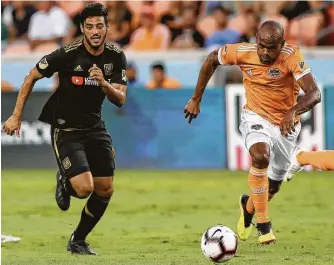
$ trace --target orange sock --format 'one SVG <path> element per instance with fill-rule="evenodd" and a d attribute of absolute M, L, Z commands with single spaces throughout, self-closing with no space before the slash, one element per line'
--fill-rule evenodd
<path fill-rule="evenodd" d="M 332 150 L 327 150 L 323 151 L 319 151 L 301 152 L 297 155 L 298 164 L 299 163 L 302 165 L 310 165 L 314 167 L 315 168 L 320 169 L 326 171 L 334 170 L 334 151 Z"/>
<path fill-rule="evenodd" d="M 267 169 L 259 169 L 251 167 L 249 171 L 248 181 L 251 190 L 250 197 L 246 205 L 246 209 L 249 213 L 253 213 L 255 208 L 255 214 L 257 218 L 257 223 L 264 223 L 269 222 L 268 209 L 268 192 L 269 188 L 268 184 Z"/>

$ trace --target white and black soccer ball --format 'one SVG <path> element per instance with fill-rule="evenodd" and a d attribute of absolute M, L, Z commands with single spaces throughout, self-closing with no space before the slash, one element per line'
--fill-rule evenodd
<path fill-rule="evenodd" d="M 232 230 L 226 226 L 222 225 L 217 225 L 206 230 L 203 234 L 201 240 L 201 248 L 204 256 L 217 263 L 222 263 L 227 261 L 234 257 L 237 251 L 238 245 L 238 240 L 236 235 L 233 230 Z"/>

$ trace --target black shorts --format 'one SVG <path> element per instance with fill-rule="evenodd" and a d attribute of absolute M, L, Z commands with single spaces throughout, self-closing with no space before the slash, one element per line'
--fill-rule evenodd
<path fill-rule="evenodd" d="M 112 139 L 104 127 L 87 130 L 68 130 L 55 128 L 51 128 L 52 145 L 57 159 L 58 166 L 62 175 L 68 179 L 85 172 L 90 171 L 94 177 L 99 177 L 114 176 L 115 164 L 115 152 L 112 143 Z"/>

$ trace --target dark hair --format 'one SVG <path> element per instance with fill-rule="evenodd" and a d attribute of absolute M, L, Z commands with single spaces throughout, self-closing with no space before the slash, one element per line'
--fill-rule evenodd
<path fill-rule="evenodd" d="M 107 24 L 107 19 L 108 11 L 106 7 L 103 4 L 99 3 L 91 3 L 86 6 L 85 6 L 80 15 L 80 24 L 82 24 L 83 25 L 86 19 L 86 18 L 90 17 L 99 16 L 103 16 L 104 18 L 105 23 Z"/>
<path fill-rule="evenodd" d="M 227 15 L 231 14 L 230 13 L 230 11 L 222 6 L 216 6 L 211 9 L 211 13 L 213 13 L 217 11 L 219 11 Z"/>
<path fill-rule="evenodd" d="M 156 63 L 152 64 L 151 68 L 153 69 L 151 70 L 156 69 L 163 71 L 165 70 L 164 64 L 159 62 L 160 63 Z"/>

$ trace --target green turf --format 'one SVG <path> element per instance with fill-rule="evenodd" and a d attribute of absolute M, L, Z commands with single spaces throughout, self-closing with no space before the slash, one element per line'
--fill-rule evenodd
<path fill-rule="evenodd" d="M 96 257 L 73 257 L 64 250 L 70 234 L 76 226 L 84 201 L 73 200 L 69 212 L 62 212 L 58 209 L 54 200 L 54 191 L 55 179 L 53 171 L 14 171 L 2 170 L 2 233 L 22 237 L 22 242 L 2 245 L 2 264 L 15 265 L 63 264 L 172 265 L 214 264 L 205 259 L 200 250 L 200 238 L 203 231 L 210 226 L 222 223 L 234 229 L 239 215 L 237 202 L 239 195 L 247 190 L 247 174 L 222 171 L 117 171 L 115 182 L 115 193 L 110 207 L 99 224 L 88 238 L 89 243 L 100 255 Z M 333 173 L 302 173 L 290 183 L 284 185 L 280 194 L 271 204 L 270 213 L 278 240 L 276 244 L 264 247 L 258 246 L 255 229 L 249 241 L 240 243 L 237 257 L 228 262 L 235 265 L 252 264 L 304 264 L 334 264 L 334 202 L 333 197 L 334 177 Z"/>

